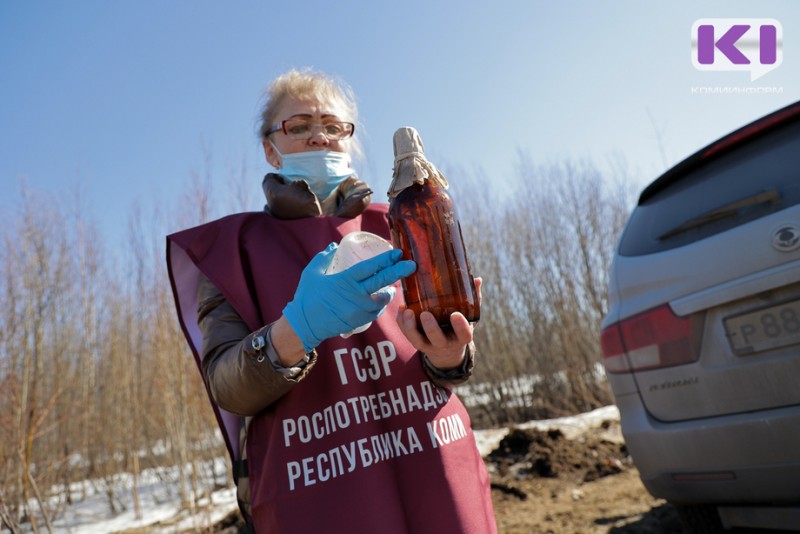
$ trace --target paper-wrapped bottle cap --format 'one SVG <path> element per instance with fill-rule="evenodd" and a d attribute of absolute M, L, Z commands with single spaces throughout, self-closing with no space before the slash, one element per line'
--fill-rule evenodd
<path fill-rule="evenodd" d="M 445 190 L 449 187 L 447 181 L 440 171 L 426 157 L 424 153 L 424 145 L 417 131 L 412 127 L 406 126 L 398 129 L 393 136 L 394 162 L 393 180 L 387 193 L 390 200 L 403 190 L 416 183 L 421 184 L 430 179 Z"/>

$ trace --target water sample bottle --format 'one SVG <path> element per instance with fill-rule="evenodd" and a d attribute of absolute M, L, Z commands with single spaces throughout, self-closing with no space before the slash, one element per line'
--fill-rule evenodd
<path fill-rule="evenodd" d="M 390 204 L 388 215 L 393 246 L 403 251 L 403 259 L 410 259 L 416 262 L 418 270 L 401 281 L 406 306 L 415 312 L 420 329 L 419 316 L 422 311 L 430 311 L 444 330 L 451 329 L 449 316 L 454 312 L 460 312 L 472 323 L 480 319 L 480 307 L 474 280 L 472 276 L 455 206 L 447 192 L 448 184 L 441 172 L 425 158 L 422 140 L 414 128 L 404 127 L 396 131 L 393 138 L 395 161 L 392 181 L 388 193 Z"/>

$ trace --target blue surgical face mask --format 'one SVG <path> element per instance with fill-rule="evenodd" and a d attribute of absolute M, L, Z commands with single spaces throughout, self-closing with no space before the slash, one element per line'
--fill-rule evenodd
<path fill-rule="evenodd" d="M 281 167 L 277 172 L 288 180 L 293 181 L 303 180 L 307 182 L 312 190 L 320 201 L 325 199 L 346 179 L 354 174 L 351 164 L 350 154 L 326 150 L 301 152 L 282 155 L 273 144 L 273 148 L 281 158 Z"/>

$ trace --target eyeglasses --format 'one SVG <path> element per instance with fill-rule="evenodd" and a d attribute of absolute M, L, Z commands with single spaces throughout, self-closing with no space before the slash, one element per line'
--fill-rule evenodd
<path fill-rule="evenodd" d="M 281 131 L 290 138 L 298 140 L 306 140 L 312 137 L 316 132 L 320 131 L 330 141 L 347 139 L 354 134 L 354 124 L 349 122 L 335 121 L 327 121 L 321 123 L 302 118 L 292 118 L 281 121 L 266 132 L 267 136 L 277 131 Z"/>

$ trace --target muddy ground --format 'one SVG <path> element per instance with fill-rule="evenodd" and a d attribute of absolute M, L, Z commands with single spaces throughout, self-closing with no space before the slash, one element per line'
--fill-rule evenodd
<path fill-rule="evenodd" d="M 681 533 L 682 529 L 673 506 L 649 495 L 643 486 L 625 448 L 618 421 L 605 421 L 600 427 L 588 429 L 580 435 L 568 438 L 559 430 L 512 429 L 486 459 L 492 481 L 492 491 L 499 532 L 505 534 L 588 534 Z"/>

